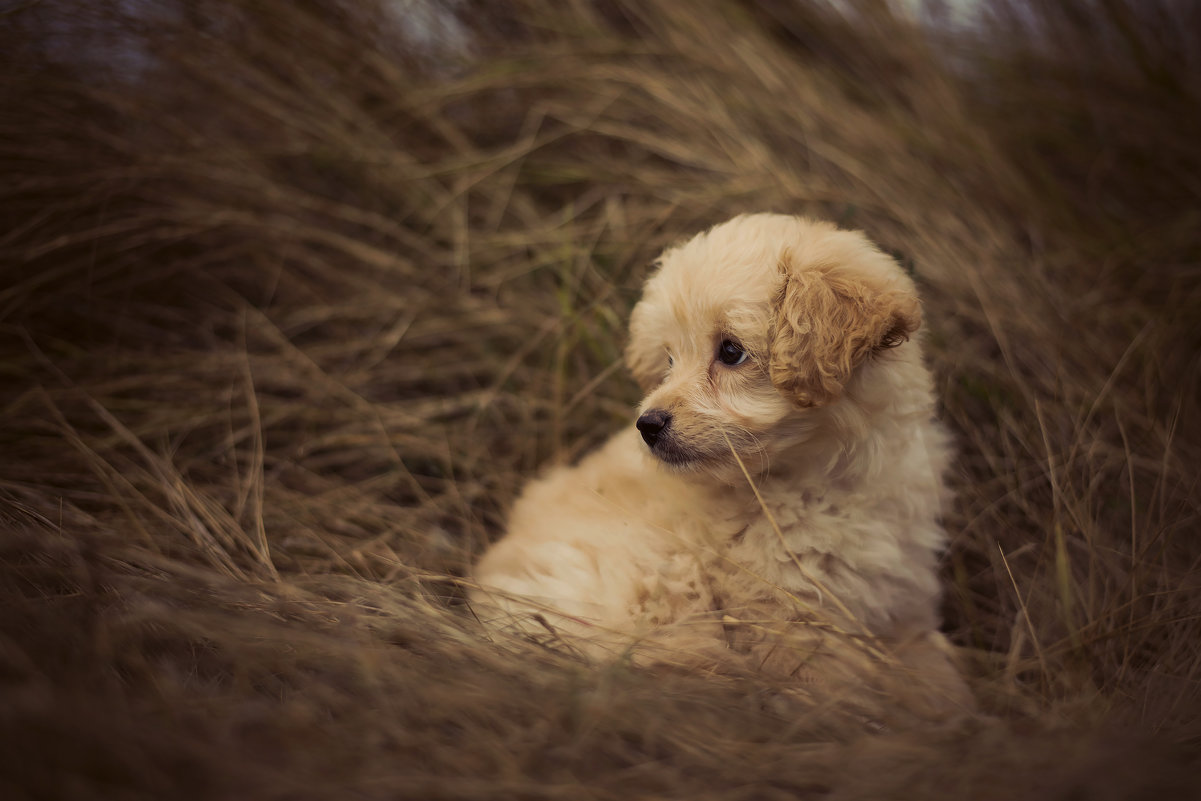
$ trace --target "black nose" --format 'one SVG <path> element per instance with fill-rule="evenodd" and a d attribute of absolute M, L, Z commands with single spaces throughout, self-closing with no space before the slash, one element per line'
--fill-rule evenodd
<path fill-rule="evenodd" d="M 661 435 L 667 430 L 670 425 L 672 418 L 670 413 L 663 410 L 653 409 L 642 414 L 636 422 L 636 426 L 647 445 L 653 448 Z"/>

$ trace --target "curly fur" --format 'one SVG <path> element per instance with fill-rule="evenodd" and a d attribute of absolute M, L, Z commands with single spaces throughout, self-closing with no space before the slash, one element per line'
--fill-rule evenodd
<path fill-rule="evenodd" d="M 866 276 L 847 271 L 838 264 L 795 266 L 790 253 L 786 253 L 779 268 L 786 278 L 780 293 L 772 336 L 770 372 L 773 385 L 783 393 L 791 394 L 798 406 L 807 407 L 821 405 L 837 399 L 853 369 L 872 353 L 882 348 L 894 347 L 907 340 L 920 324 L 920 306 L 911 292 L 904 289 L 891 289 Z"/>
<path fill-rule="evenodd" d="M 813 652 L 838 650 L 827 641 L 815 646 L 815 632 L 837 631 L 876 638 L 946 684 L 954 683 L 937 629 L 937 556 L 946 539 L 938 518 L 947 494 L 943 479 L 950 453 L 948 437 L 935 419 L 932 386 L 915 333 L 922 317 L 914 285 L 904 272 L 860 234 L 796 217 L 763 214 L 738 217 L 665 252 L 631 317 L 627 364 L 647 393 L 640 411 L 671 420 L 652 443 L 631 426 L 573 467 L 558 467 L 530 484 L 513 509 L 507 532 L 476 567 L 473 603 L 484 618 L 537 631 L 551 625 L 593 655 L 650 643 L 711 658 L 732 651 L 759 653 L 759 662 L 792 675 L 814 675 Z M 716 357 L 726 341 L 737 343 L 749 356 L 734 366 Z M 804 644 L 779 648 L 780 633 L 803 634 Z"/>

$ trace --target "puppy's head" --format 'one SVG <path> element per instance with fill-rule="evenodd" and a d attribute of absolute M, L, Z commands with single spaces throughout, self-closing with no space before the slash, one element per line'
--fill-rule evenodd
<path fill-rule="evenodd" d="M 820 425 L 822 410 L 839 404 L 866 362 L 885 362 L 884 352 L 906 341 L 920 324 L 920 307 L 913 284 L 896 264 L 857 232 L 841 231 L 830 225 L 782 215 L 761 214 L 738 217 L 665 252 L 631 318 L 627 363 L 646 393 L 637 426 L 652 453 L 669 466 L 724 472 L 736 464 L 731 447 L 750 470 L 763 470 L 775 452 L 795 444 Z"/>

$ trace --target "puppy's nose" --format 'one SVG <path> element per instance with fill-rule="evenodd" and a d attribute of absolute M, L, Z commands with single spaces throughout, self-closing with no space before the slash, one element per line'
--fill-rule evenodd
<path fill-rule="evenodd" d="M 647 445 L 653 448 L 661 435 L 670 425 L 672 417 L 668 411 L 653 409 L 642 414 L 636 422 L 636 426 Z"/>

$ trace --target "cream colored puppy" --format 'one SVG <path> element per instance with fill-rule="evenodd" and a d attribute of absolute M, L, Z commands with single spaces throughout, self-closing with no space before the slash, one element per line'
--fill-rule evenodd
<path fill-rule="evenodd" d="M 665 252 L 631 318 L 627 363 L 646 393 L 637 422 L 573 467 L 559 467 L 529 485 L 512 511 L 507 534 L 478 562 L 473 603 L 481 617 L 534 630 L 556 629 L 591 654 L 656 646 L 681 655 L 716 659 L 721 652 L 758 651 L 760 663 L 813 679 L 816 654 L 833 653 L 828 634 L 843 634 L 842 652 L 905 653 L 904 664 L 942 672 L 946 663 L 937 633 L 939 587 L 935 564 L 946 537 L 938 519 L 947 494 L 943 478 L 949 458 L 948 436 L 936 421 L 931 378 L 914 335 L 922 318 L 914 284 L 898 265 L 858 233 L 791 216 L 760 214 L 737 217 Z M 781 648 L 781 636 L 803 634 Z"/>

